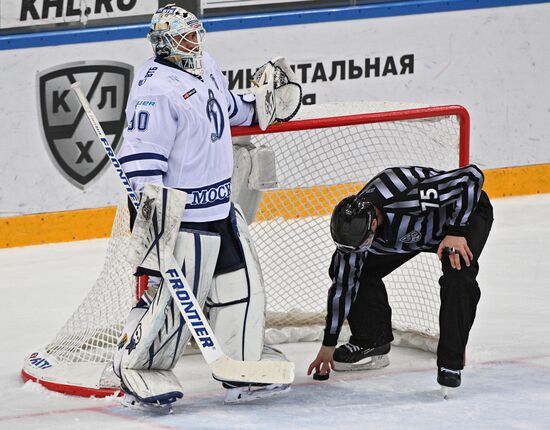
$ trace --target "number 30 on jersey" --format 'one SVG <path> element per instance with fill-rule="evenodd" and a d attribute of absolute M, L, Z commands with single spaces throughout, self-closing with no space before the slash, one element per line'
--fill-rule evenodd
<path fill-rule="evenodd" d="M 138 131 L 144 132 L 143 131 L 147 130 L 149 119 L 149 112 L 145 111 L 139 111 L 138 113 L 134 112 L 134 114 L 128 125 L 128 131 L 132 131 L 137 128 L 137 132 Z"/>

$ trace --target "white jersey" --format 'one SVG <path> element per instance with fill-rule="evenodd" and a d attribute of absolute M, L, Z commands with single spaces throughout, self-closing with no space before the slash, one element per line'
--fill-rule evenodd
<path fill-rule="evenodd" d="M 182 221 L 198 222 L 218 220 L 228 216 L 230 206 L 231 178 L 233 167 L 233 156 L 230 125 L 250 125 L 254 120 L 254 100 L 245 101 L 242 96 L 235 95 L 229 90 L 227 80 L 209 54 L 203 52 L 202 62 L 203 70 L 201 79 L 182 70 L 166 60 L 151 59 L 144 63 L 135 76 L 126 109 L 128 123 L 119 155 L 120 162 L 134 189 L 139 192 L 147 182 L 183 190 L 189 194 Z"/>

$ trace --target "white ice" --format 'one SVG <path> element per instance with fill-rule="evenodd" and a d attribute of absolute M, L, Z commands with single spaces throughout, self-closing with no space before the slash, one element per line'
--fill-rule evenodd
<path fill-rule="evenodd" d="M 50 341 L 82 299 L 101 268 L 106 241 L 98 240 L 0 250 L 0 328 L 3 333 L 0 352 L 0 428 L 5 429 L 228 429 L 497 429 L 549 429 L 550 422 L 550 194 L 494 200 L 495 224 L 480 263 L 479 283 L 482 290 L 482 297 L 468 347 L 462 386 L 451 392 L 449 400 L 443 400 L 435 380 L 435 360 L 432 354 L 399 347 L 392 348 L 390 366 L 381 370 L 350 373 L 332 373 L 329 381 L 317 382 L 306 376 L 306 369 L 319 347 L 318 343 L 289 344 L 280 346 L 296 364 L 297 376 L 293 389 L 287 397 L 266 399 L 253 404 L 227 406 L 222 404 L 223 394 L 218 383 L 212 380 L 200 355 L 189 356 L 178 365 L 178 373 L 186 390 L 184 400 L 173 415 L 160 416 L 123 408 L 113 399 L 92 399 L 71 397 L 49 392 L 34 383 L 23 384 L 19 374 L 25 355 Z"/>

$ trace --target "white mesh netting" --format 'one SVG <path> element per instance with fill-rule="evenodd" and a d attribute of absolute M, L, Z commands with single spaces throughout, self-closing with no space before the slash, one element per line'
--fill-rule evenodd
<path fill-rule="evenodd" d="M 252 143 L 269 145 L 276 154 L 278 188 L 264 193 L 258 213 L 250 228 L 263 269 L 267 296 L 268 327 L 267 340 L 272 343 L 287 341 L 320 339 L 327 293 L 329 287 L 328 268 L 333 249 L 329 231 L 330 211 L 340 199 L 359 190 L 369 178 L 385 168 L 398 165 L 426 165 L 441 169 L 451 169 L 459 166 L 459 120 L 456 115 L 443 115 L 397 122 L 390 114 L 387 122 L 381 122 L 323 128 L 323 120 L 314 128 L 302 131 L 282 132 L 284 125 L 273 127 L 272 132 L 251 137 Z M 124 201 L 118 207 L 103 269 L 88 295 L 46 349 L 46 353 L 60 362 L 73 366 L 89 363 L 109 363 L 118 337 L 129 309 L 134 304 L 134 282 L 131 268 L 125 260 L 128 235 L 128 211 Z M 419 333 L 430 342 L 424 348 L 432 349 L 438 334 L 439 288 L 437 283 L 440 267 L 436 256 L 421 254 L 385 279 L 392 308 L 394 327 L 402 331 Z M 324 117 L 360 112 L 388 111 L 412 107 L 392 104 L 358 105 L 317 106 L 303 112 L 301 117 Z M 433 115 L 428 108 L 425 115 Z"/>
<path fill-rule="evenodd" d="M 61 361 L 72 362 L 90 362 L 103 363 L 111 360 L 114 346 L 118 340 L 130 308 L 135 304 L 135 294 L 133 269 L 126 259 L 129 236 L 129 213 L 125 196 L 118 205 L 109 241 L 102 271 L 88 294 L 47 348 L 47 352 Z"/>

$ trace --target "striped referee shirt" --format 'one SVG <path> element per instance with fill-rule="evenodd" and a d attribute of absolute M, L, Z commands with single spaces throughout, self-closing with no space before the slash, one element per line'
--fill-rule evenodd
<path fill-rule="evenodd" d="M 337 249 L 333 255 L 329 272 L 332 282 L 328 295 L 326 324 L 323 345 L 335 346 L 343 323 L 347 317 L 358 287 L 362 268 L 369 253 L 384 255 L 425 251 L 435 251 L 445 235 L 464 236 L 471 216 L 480 198 L 484 179 L 483 172 L 473 164 L 451 171 L 440 171 L 432 168 L 415 166 L 387 168 L 370 180 L 358 194 L 363 196 L 381 210 L 385 219 L 377 232 L 371 247 L 365 252 L 347 252 Z"/>

